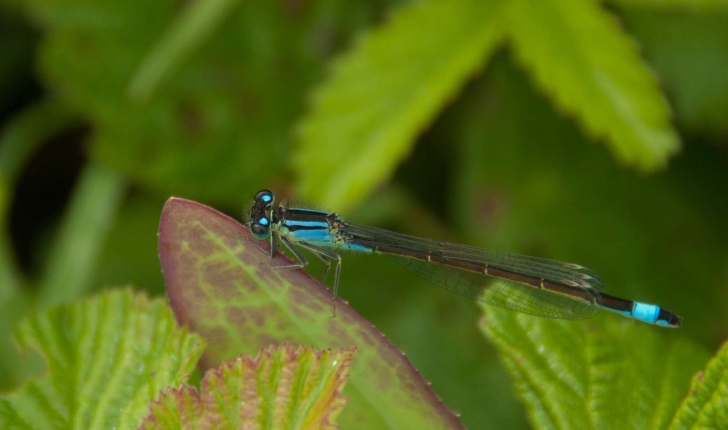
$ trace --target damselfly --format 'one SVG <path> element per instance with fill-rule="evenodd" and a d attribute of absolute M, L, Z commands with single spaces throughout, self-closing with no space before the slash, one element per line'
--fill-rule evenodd
<path fill-rule="evenodd" d="M 283 204 L 273 209 L 274 194 L 267 190 L 257 192 L 247 218 L 247 223 L 253 236 L 259 240 L 270 240 L 270 258 L 276 257 L 277 242 L 282 243 L 300 263 L 271 268 L 276 269 L 294 269 L 306 267 L 308 261 L 298 248 L 307 249 L 326 264 L 323 281 L 334 263 L 335 269 L 333 296 L 337 296 L 341 267 L 341 257 L 335 250 L 346 250 L 387 255 L 425 279 L 447 290 L 481 302 L 536 316 L 564 319 L 580 319 L 592 316 L 603 308 L 643 322 L 670 327 L 681 327 L 681 319 L 678 315 L 654 305 L 619 298 L 602 293 L 603 285 L 596 272 L 576 264 L 495 251 L 415 237 L 344 221 L 338 214 L 303 208 L 287 208 Z"/>

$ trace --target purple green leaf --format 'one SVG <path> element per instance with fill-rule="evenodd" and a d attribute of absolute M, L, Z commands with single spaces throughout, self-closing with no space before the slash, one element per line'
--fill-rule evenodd
<path fill-rule="evenodd" d="M 337 429 L 336 418 L 346 403 L 341 391 L 348 377 L 347 372 L 355 349 L 315 351 L 312 347 L 295 347 L 283 345 L 262 350 L 257 358 L 244 355 L 225 362 L 218 368 L 208 370 L 202 381 L 200 392 L 190 385 L 184 384 L 179 388 L 171 388 L 164 392 L 159 400 L 152 401 L 149 414 L 140 427 L 145 430 L 175 428 L 275 428 L 298 429 Z"/>
<path fill-rule="evenodd" d="M 201 361 L 204 370 L 242 354 L 250 354 L 274 344 L 312 345 L 316 349 L 358 348 L 344 393 L 350 401 L 338 420 L 344 428 L 463 428 L 455 414 L 446 407 L 403 354 L 380 332 L 339 298 L 335 301 L 336 314 L 334 318 L 331 292 L 302 270 L 271 270 L 270 266 L 294 264 L 281 253 L 273 260 L 254 246 L 247 227 L 211 208 L 192 201 L 172 197 L 166 204 L 161 215 L 159 231 L 159 250 L 169 298 L 178 321 L 204 337 L 209 343 Z M 258 246 L 268 250 L 268 243 L 259 242 Z"/>

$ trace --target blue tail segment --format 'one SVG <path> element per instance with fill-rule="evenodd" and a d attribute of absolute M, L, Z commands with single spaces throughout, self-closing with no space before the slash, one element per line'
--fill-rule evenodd
<path fill-rule="evenodd" d="M 632 317 L 638 320 L 648 323 L 653 324 L 657 324 L 658 319 L 660 312 L 660 307 L 656 305 L 648 304 L 635 301 L 632 311 Z"/>
<path fill-rule="evenodd" d="M 606 306 L 602 306 L 606 309 L 643 322 L 660 326 L 671 327 L 679 327 L 683 324 L 681 318 L 677 315 L 656 305 L 634 301 L 631 310 L 616 309 Z"/>

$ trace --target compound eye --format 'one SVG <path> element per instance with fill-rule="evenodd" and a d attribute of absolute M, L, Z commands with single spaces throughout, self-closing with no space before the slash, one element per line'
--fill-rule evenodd
<path fill-rule="evenodd" d="M 255 223 L 251 224 L 250 230 L 252 234 L 256 239 L 263 240 L 268 238 L 270 234 L 269 224 L 269 220 L 266 218 L 261 218 Z"/>
<path fill-rule="evenodd" d="M 272 205 L 274 200 L 274 196 L 272 192 L 268 190 L 261 190 L 255 195 L 254 200 L 255 202 L 259 202 L 265 204 L 266 207 L 270 207 Z"/>

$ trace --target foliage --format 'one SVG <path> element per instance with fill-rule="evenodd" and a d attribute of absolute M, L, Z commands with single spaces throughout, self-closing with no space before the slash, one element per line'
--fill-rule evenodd
<path fill-rule="evenodd" d="M 666 429 L 687 390 L 690 376 L 705 362 L 707 355 L 701 348 L 645 326 L 640 326 L 612 317 L 607 324 L 577 323 L 534 318 L 497 309 L 488 309 L 481 328 L 498 347 L 505 363 L 515 382 L 517 392 L 527 406 L 534 428 L 580 429 L 585 428 L 639 428 Z"/>
<path fill-rule="evenodd" d="M 394 168 L 410 151 L 414 138 L 471 75 L 487 61 L 503 37 L 501 2 L 463 1 L 435 1 L 413 4 L 391 17 L 387 26 L 364 37 L 351 52 L 337 60 L 332 77 L 315 93 L 313 110 L 301 125 L 301 143 L 295 160 L 302 194 L 343 210 L 360 200 L 391 175 Z M 427 29 L 428 34 L 437 35 L 424 44 L 419 29 Z"/>
<path fill-rule="evenodd" d="M 41 354 L 46 364 L 46 375 L 41 379 L 30 381 L 17 391 L 0 400 L 0 427 L 24 429 L 57 429 L 76 428 L 99 429 L 136 427 L 152 399 L 167 386 L 180 384 L 193 369 L 203 349 L 201 338 L 177 327 L 169 309 L 161 299 L 151 300 L 144 295 L 124 290 L 106 293 L 101 296 L 35 314 L 23 321 L 17 330 L 17 339 L 22 349 L 32 348 Z"/>
<path fill-rule="evenodd" d="M 681 314 L 686 322 L 680 335 L 693 338 L 703 338 L 705 327 L 719 327 L 726 312 L 724 286 L 728 280 L 720 273 L 724 269 L 728 231 L 720 226 L 728 215 L 726 200 L 710 193 L 717 185 L 728 181 L 728 170 L 721 168 L 720 152 L 702 152 L 693 145 L 675 164 L 670 175 L 637 176 L 614 165 L 597 146 L 586 146 L 577 129 L 554 114 L 546 102 L 535 95 L 524 78 L 512 72 L 505 61 L 497 60 L 488 81 L 474 87 L 469 95 L 474 100 L 486 99 L 503 114 L 502 118 L 477 118 L 481 108 L 476 102 L 456 113 L 459 120 L 449 131 L 462 137 L 461 152 L 456 160 L 462 171 L 451 197 L 452 216 L 473 242 L 491 248 L 545 256 L 597 269 L 610 294 L 658 304 Z M 513 146 L 503 146 L 502 141 L 514 142 Z"/>
<path fill-rule="evenodd" d="M 533 3 L 523 0 L 515 0 L 511 6 L 509 17 L 510 35 L 517 58 L 532 74 L 538 86 L 552 95 L 557 105 L 566 111 L 576 115 L 587 131 L 606 140 L 617 158 L 647 170 L 666 166 L 668 156 L 679 150 L 679 138 L 669 123 L 669 109 L 666 101 L 658 90 L 656 78 L 638 55 L 636 43 L 620 28 L 615 18 L 589 1 L 574 3 L 568 0 L 551 0 Z M 547 61 L 557 57 L 559 61 Z"/>
<path fill-rule="evenodd" d="M 694 0 L 690 1 L 682 0 L 610 0 L 611 3 L 625 7 L 637 9 L 650 9 L 663 12 L 666 11 L 685 11 L 708 12 L 715 11 L 720 12 L 725 11 L 728 6 L 727 0 Z"/>
<path fill-rule="evenodd" d="M 708 364 L 704 371 L 698 372 L 693 379 L 689 393 L 675 417 L 669 428 L 673 429 L 698 428 L 708 428 L 723 429 L 728 428 L 728 408 L 726 404 L 728 397 L 728 344 L 724 344 L 719 352 Z"/>
<path fill-rule="evenodd" d="M 728 229 L 726 148 L 728 99 L 728 4 L 725 0 L 547 1 L 503 0 L 428 0 L 361 2 L 322 0 L 299 2 L 171 1 L 1 0 L 0 13 L 0 331 L 0 391 L 24 389 L 38 362 L 13 353 L 10 333 L 22 317 L 56 303 L 70 303 L 94 290 L 130 283 L 159 295 L 165 287 L 156 256 L 159 212 L 170 195 L 192 197 L 238 216 L 252 193 L 266 186 L 281 196 L 307 198 L 350 219 L 413 234 L 580 263 L 598 270 L 611 294 L 660 303 L 684 316 L 685 327 L 669 333 L 601 314 L 588 322 L 565 324 L 485 311 L 488 325 L 517 329 L 490 343 L 475 324 L 482 310 L 410 276 L 383 258 L 345 257 L 340 292 L 367 321 L 358 326 L 325 321 L 356 332 L 351 343 L 335 343 L 319 325 L 311 329 L 321 348 L 358 346 L 341 421 L 350 424 L 359 410 L 381 409 L 396 422 L 427 420 L 372 389 L 363 407 L 357 389 L 368 382 L 360 363 L 377 363 L 376 375 L 403 372 L 413 383 L 401 391 L 428 393 L 417 410 L 448 418 L 454 409 L 468 428 L 525 428 L 529 423 L 602 423 L 621 399 L 640 400 L 621 419 L 677 428 L 722 422 L 720 374 L 725 348 L 706 366 L 705 355 L 725 342 Z M 284 340 L 297 345 L 315 343 L 295 315 L 285 312 L 298 306 L 279 291 L 266 299 L 280 327 L 247 323 L 236 329 L 224 320 L 231 315 L 214 315 L 205 368 Z M 643 382 L 638 391 L 621 383 L 595 385 L 616 397 L 596 404 L 591 415 L 569 389 L 588 387 L 619 368 Z M 326 294 L 298 272 L 267 276 L 261 266 L 253 272 L 235 271 L 256 286 L 302 284 L 325 300 Z M 367 332 L 380 347 L 380 331 L 395 343 L 386 361 L 364 342 Z M 664 365 L 672 382 L 655 401 L 654 371 Z M 262 257 L 256 251 L 222 258 L 230 262 Z M 666 360 L 634 345 L 642 343 L 662 348 Z M 531 367 L 547 358 L 565 371 Z M 582 409 L 568 417 L 561 413 L 570 401 Z M 689 392 L 687 377 L 704 367 Z M 554 338 L 550 330 L 565 334 L 573 343 Z M 324 322 L 329 304 L 316 313 Z"/>
<path fill-rule="evenodd" d="M 273 347 L 262 351 L 257 358 L 241 356 L 207 372 L 202 381 L 202 390 L 200 394 L 186 382 L 203 350 L 203 341 L 196 335 L 177 327 L 169 309 L 161 299 L 150 300 L 143 294 L 133 294 L 129 289 L 105 293 L 92 299 L 34 314 L 22 322 L 17 331 L 17 340 L 22 348 L 38 350 L 46 361 L 47 373 L 43 378 L 30 381 L 18 390 L 0 399 L 0 425 L 4 428 L 50 429 L 55 428 L 177 428 L 192 426 L 218 428 L 236 428 L 245 425 L 280 428 L 338 428 L 333 421 L 346 403 L 341 393 L 354 350 L 317 351 L 309 347 L 294 348 L 289 346 Z"/>
<path fill-rule="evenodd" d="M 341 390 L 347 378 L 347 372 L 354 350 L 316 351 L 309 347 L 294 348 L 286 345 L 263 350 L 257 358 L 241 356 L 230 362 L 224 362 L 219 368 L 208 370 L 203 378 L 200 394 L 192 386 L 185 384 L 179 388 L 168 388 L 157 401 L 153 401 L 148 415 L 140 427 L 144 429 L 193 428 L 208 428 L 213 429 L 242 428 L 339 429 L 334 420 L 347 400 L 341 396 Z"/>
<path fill-rule="evenodd" d="M 330 292 L 306 274 L 298 271 L 270 271 L 268 267 L 294 264 L 281 255 L 272 261 L 252 245 L 252 237 L 244 226 L 211 208 L 187 200 L 171 199 L 164 207 L 159 232 L 160 256 L 171 304 L 179 320 L 207 339 L 209 344 L 202 361 L 203 368 L 208 368 L 243 351 L 255 351 L 273 342 L 313 345 L 317 347 L 358 348 L 357 359 L 351 368 L 351 377 L 345 392 L 351 403 L 341 415 L 342 425 L 372 428 L 453 428 L 460 427 L 454 414 L 446 408 L 401 352 L 378 331 L 340 299 L 332 304 Z"/>
<path fill-rule="evenodd" d="M 624 162 L 648 170 L 664 166 L 668 157 L 679 149 L 679 138 L 669 122 L 669 108 L 650 69 L 638 55 L 635 42 L 619 28 L 615 19 L 594 1 L 574 3 L 567 0 L 548 0 L 535 3 L 524 0 L 481 2 L 435 0 L 422 5 L 414 4 L 394 18 L 386 28 L 360 43 L 350 55 L 341 58 L 333 75 L 318 92 L 312 113 L 304 120 L 301 146 L 296 160 L 303 194 L 333 206 L 346 208 L 352 203 L 343 196 L 358 201 L 391 175 L 393 164 L 407 152 L 422 126 L 465 80 L 475 67 L 488 60 L 496 43 L 505 35 L 522 64 L 531 72 L 537 84 L 553 96 L 558 106 L 575 115 L 590 133 L 606 139 L 616 156 Z M 418 43 L 421 37 L 414 29 L 425 29 L 436 36 L 437 43 Z M 390 164 L 382 163 L 381 158 L 391 160 Z"/>
<path fill-rule="evenodd" d="M 307 87 L 321 74 L 321 59 L 328 51 L 325 45 L 352 31 L 351 26 L 333 27 L 327 23 L 330 17 L 354 21 L 368 10 L 354 4 L 328 5 L 324 0 L 300 12 L 294 9 L 280 12 L 277 3 L 261 2 L 244 6 L 239 1 L 191 2 L 188 8 L 178 11 L 178 1 L 167 0 L 151 3 L 144 1 L 122 5 L 112 1 L 98 2 L 75 0 L 66 3 L 44 0 L 28 0 L 27 5 L 33 19 L 51 34 L 41 46 L 39 54 L 40 70 L 46 81 L 54 83 L 67 102 L 94 124 L 91 154 L 134 180 L 171 194 L 180 193 L 221 201 L 235 201 L 243 189 L 261 187 L 266 183 L 258 174 L 257 165 L 274 166 L 284 160 L 289 144 L 289 125 L 299 113 Z M 203 47 L 202 41 L 208 37 L 213 38 Z M 154 97 L 146 96 L 155 88 Z"/>

